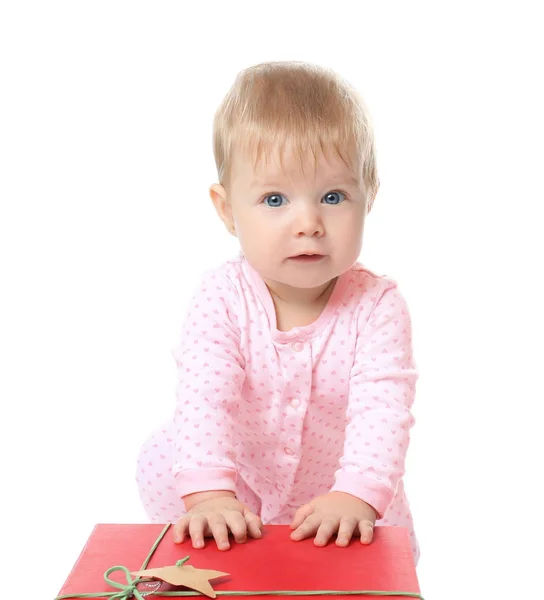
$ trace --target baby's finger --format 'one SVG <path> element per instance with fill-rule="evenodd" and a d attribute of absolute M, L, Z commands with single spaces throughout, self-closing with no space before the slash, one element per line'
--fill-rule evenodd
<path fill-rule="evenodd" d="M 314 513 L 306 518 L 303 522 L 296 530 L 292 532 L 291 539 L 295 541 L 299 541 L 315 535 L 321 522 L 321 518 Z"/>
<path fill-rule="evenodd" d="M 186 515 L 178 520 L 174 526 L 174 543 L 182 543 L 185 541 L 185 537 L 188 531 L 188 527 L 190 519 L 191 518 Z"/>
<path fill-rule="evenodd" d="M 247 525 L 247 529 L 250 535 L 254 538 L 261 538 L 263 525 L 261 518 L 253 512 L 246 510 L 244 513 L 244 518 Z"/>
<path fill-rule="evenodd" d="M 208 525 L 215 540 L 219 550 L 228 550 L 230 547 L 227 525 L 223 516 L 221 515 L 214 515 L 208 517 Z"/>
<path fill-rule="evenodd" d="M 308 517 L 312 514 L 314 510 L 313 506 L 309 504 L 305 504 L 299 508 L 296 512 L 292 522 L 290 526 L 292 530 L 293 529 L 297 529 L 304 521 Z"/>
<path fill-rule="evenodd" d="M 333 534 L 337 532 L 339 527 L 339 518 L 325 518 L 318 527 L 314 542 L 315 546 L 325 546 L 328 542 Z"/>
<path fill-rule="evenodd" d="M 206 518 L 202 515 L 196 515 L 189 516 L 189 532 L 192 542 L 193 548 L 200 548 L 204 547 L 204 533 L 207 525 Z"/>
<path fill-rule="evenodd" d="M 350 541 L 357 526 L 357 520 L 354 518 L 343 517 L 340 522 L 337 536 L 336 545 L 342 547 L 348 546 Z"/>
<path fill-rule="evenodd" d="M 362 520 L 358 523 L 361 539 L 361 543 L 368 544 L 372 541 L 373 537 L 374 524 L 370 521 L 365 519 L 366 520 Z"/>
<path fill-rule="evenodd" d="M 224 516 L 228 528 L 232 533 L 234 538 L 237 543 L 244 543 L 247 538 L 247 525 L 245 520 L 243 516 L 240 512 L 236 511 L 225 511 Z"/>

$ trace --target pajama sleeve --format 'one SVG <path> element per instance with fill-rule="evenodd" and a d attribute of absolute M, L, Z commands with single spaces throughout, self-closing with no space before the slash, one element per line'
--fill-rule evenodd
<path fill-rule="evenodd" d="M 331 491 L 342 491 L 360 498 L 373 507 L 381 519 L 394 496 L 398 484 L 404 473 L 406 455 L 409 443 L 409 431 L 415 421 L 411 413 L 418 376 L 412 354 L 411 320 L 405 300 L 393 282 L 386 280 L 370 314 L 360 314 L 355 356 L 351 373 L 344 449 Z"/>
<path fill-rule="evenodd" d="M 240 335 L 237 317 L 239 301 L 234 285 L 222 273 L 208 272 L 202 279 L 193 298 L 183 325 L 181 340 L 173 353 L 178 367 L 178 381 L 176 391 L 176 408 L 174 418 L 176 437 L 174 441 L 173 473 L 179 498 L 200 491 L 220 490 L 235 491 L 236 473 L 232 428 L 232 416 L 237 410 L 244 378 L 244 363 L 239 351 Z"/>

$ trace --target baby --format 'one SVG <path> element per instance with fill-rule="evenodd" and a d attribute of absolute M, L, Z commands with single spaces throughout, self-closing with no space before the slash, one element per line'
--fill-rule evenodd
<path fill-rule="evenodd" d="M 153 434 L 143 447 L 138 461 L 137 476 L 141 499 L 152 521 L 175 523 L 174 540 L 179 543 L 190 538 L 194 547 L 202 547 L 206 536 L 213 536 L 219 550 L 229 549 L 231 537 L 237 542 L 260 537 L 263 524 L 290 524 L 292 541 L 313 536 L 315 545 L 324 546 L 334 536 L 338 546 L 347 546 L 353 537 L 370 544 L 375 524 L 407 527 L 416 565 L 420 556 L 403 481 L 417 375 L 412 353 L 411 322 L 407 305 L 394 280 L 374 273 L 357 262 L 362 246 L 364 224 L 379 189 L 372 125 L 363 101 L 350 85 L 331 71 L 301 62 L 262 63 L 240 73 L 215 115 L 214 150 L 219 182 L 210 187 L 211 200 L 228 231 L 239 239 L 241 254 L 203 275 L 184 323 L 180 344 L 174 352 L 179 374 L 176 409 L 172 421 Z"/>

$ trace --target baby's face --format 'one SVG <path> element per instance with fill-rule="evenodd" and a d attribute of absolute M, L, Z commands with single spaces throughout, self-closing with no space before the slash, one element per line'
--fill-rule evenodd
<path fill-rule="evenodd" d="M 313 157 L 301 168 L 300 159 L 286 152 L 283 170 L 277 161 L 259 165 L 254 168 L 252 159 L 238 154 L 233 161 L 227 202 L 230 206 L 232 223 L 244 254 L 250 264 L 264 279 L 299 288 L 313 288 L 324 284 L 348 270 L 358 258 L 361 249 L 366 208 L 366 194 L 362 183 L 358 182 L 351 171 L 338 159 L 320 156 L 315 170 Z"/>

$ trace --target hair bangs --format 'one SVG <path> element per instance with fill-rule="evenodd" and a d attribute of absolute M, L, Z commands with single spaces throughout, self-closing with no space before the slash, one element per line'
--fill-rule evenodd
<path fill-rule="evenodd" d="M 255 166 L 262 162 L 266 164 L 276 159 L 283 169 L 286 152 L 292 153 L 299 158 L 302 168 L 313 157 L 316 167 L 319 155 L 340 160 L 357 178 L 365 183 L 372 201 L 379 185 L 376 170 L 374 138 L 369 116 L 363 101 L 351 86 L 331 71 L 307 63 L 291 62 L 261 64 L 241 72 L 216 113 L 214 124 L 214 153 L 220 183 L 227 186 L 234 153 L 241 152 L 253 158 Z"/>

